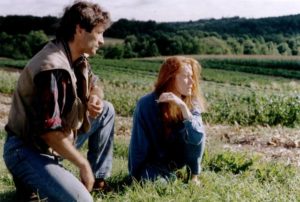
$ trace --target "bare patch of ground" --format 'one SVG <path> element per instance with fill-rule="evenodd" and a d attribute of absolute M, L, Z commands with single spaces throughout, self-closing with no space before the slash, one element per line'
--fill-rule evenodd
<path fill-rule="evenodd" d="M 218 147 L 234 151 L 246 152 L 252 154 L 257 154 L 267 160 L 274 160 L 282 162 L 288 165 L 289 164 L 295 165 L 300 167 L 300 128 L 288 128 L 279 126 L 273 127 L 252 126 L 246 127 L 237 125 L 233 126 L 227 125 L 206 125 L 207 139 L 207 145 L 216 145 L 213 143 L 218 142 Z M 117 116 L 116 121 L 115 134 L 118 136 L 130 137 L 130 135 L 132 124 L 132 117 L 123 117 Z M 6 123 L 11 103 L 11 97 L 4 94 L 0 94 L 0 130 L 3 130 Z"/>
<path fill-rule="evenodd" d="M 7 95 L 3 94 L 0 93 L 0 130 L 3 130 L 5 125 L 6 124 L 9 111 L 11 103 L 11 97 Z"/>
<path fill-rule="evenodd" d="M 279 161 L 287 165 L 292 164 L 300 167 L 300 128 L 288 128 L 279 126 L 273 127 L 251 126 L 247 127 L 237 126 L 214 125 L 214 126 L 207 126 L 208 141 L 220 141 L 223 148 L 228 149 L 232 151 L 238 151 L 245 152 L 253 154 L 257 154 L 266 160 L 274 160 Z"/>

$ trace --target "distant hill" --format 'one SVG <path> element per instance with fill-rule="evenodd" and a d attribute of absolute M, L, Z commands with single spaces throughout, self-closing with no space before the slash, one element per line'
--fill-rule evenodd
<path fill-rule="evenodd" d="M 239 18 L 239 17 L 216 19 L 199 20 L 197 21 L 189 22 L 167 23 L 172 26 L 180 29 L 195 30 L 200 30 L 208 32 L 216 32 L 220 34 L 241 35 L 243 34 L 256 35 L 279 34 L 288 35 L 300 34 L 300 14 L 296 15 L 292 15 L 279 17 L 273 17 L 254 19 Z"/>
<path fill-rule="evenodd" d="M 237 17 L 217 19 L 203 19 L 199 21 L 158 23 L 154 21 L 141 21 L 121 19 L 114 23 L 104 34 L 105 39 L 110 38 L 100 51 L 104 58 L 127 58 L 146 57 L 164 55 L 192 54 L 241 55 L 286 55 L 300 56 L 300 15 L 295 15 L 254 19 L 249 19 Z M 0 56 L 19 58 L 27 58 L 36 52 L 46 39 L 54 37 L 59 22 L 58 18 L 49 16 L 45 17 L 23 16 L 8 16 L 6 17 L 0 17 Z"/>
<path fill-rule="evenodd" d="M 107 37 L 124 38 L 129 35 L 151 34 L 158 31 L 166 32 L 170 32 L 182 30 L 192 31 L 215 32 L 221 35 L 227 34 L 235 36 L 244 35 L 257 36 L 259 35 L 266 36 L 270 34 L 281 34 L 285 36 L 291 35 L 300 34 L 300 14 L 298 15 L 293 15 L 277 17 L 273 17 L 254 19 L 249 19 L 237 17 L 217 19 L 204 19 L 196 21 L 164 23 L 158 23 L 154 21 L 141 21 L 122 19 L 115 22 L 112 26 L 105 34 Z M 33 30 L 43 30 L 48 35 L 53 35 L 58 24 L 59 19 L 51 16 L 44 17 L 26 16 L 19 16 L 16 15 L 12 16 L 5 16 L 7 17 L 0 16 L 0 32 L 5 32 L 9 34 L 26 34 Z"/>
<path fill-rule="evenodd" d="M 59 19 L 55 17 L 49 16 L 43 17 L 39 17 L 27 15 L 25 16 L 12 15 L 10 16 L 5 16 L 7 17 L 0 16 L 0 32 L 5 32 L 8 34 L 27 34 L 31 31 L 43 30 L 47 35 L 54 35 L 55 33 L 56 27 L 57 29 Z"/>

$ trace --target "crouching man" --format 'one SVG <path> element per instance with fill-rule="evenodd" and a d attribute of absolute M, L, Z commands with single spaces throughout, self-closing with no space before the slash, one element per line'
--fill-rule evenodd
<path fill-rule="evenodd" d="M 110 175 L 112 164 L 112 158 L 114 127 L 114 118 L 115 114 L 113 106 L 108 102 L 102 100 L 101 89 L 97 83 L 97 78 L 92 71 L 86 56 L 95 54 L 99 46 L 103 44 L 103 33 L 111 24 L 109 13 L 105 11 L 97 4 L 85 1 L 77 1 L 72 5 L 66 8 L 57 31 L 56 39 L 50 42 L 32 58 L 21 73 L 14 95 L 7 125 L 6 124 L 7 138 L 4 147 L 4 159 L 7 167 L 13 177 L 20 200 L 27 201 L 34 197 L 56 202 L 63 201 L 79 201 L 86 202 L 93 201 L 90 191 L 95 190 L 105 190 L 107 185 L 104 179 Z M 72 174 L 59 163 L 60 158 L 67 159 L 79 169 L 79 179 Z M 88 139 L 88 149 L 87 158 L 77 150 Z"/>

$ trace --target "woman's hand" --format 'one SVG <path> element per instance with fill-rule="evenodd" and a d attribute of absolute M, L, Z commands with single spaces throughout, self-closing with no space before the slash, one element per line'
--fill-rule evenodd
<path fill-rule="evenodd" d="M 96 95 L 91 95 L 89 98 L 87 105 L 90 117 L 95 118 L 101 114 L 103 110 L 103 103 L 101 99 Z"/>
<path fill-rule="evenodd" d="M 175 95 L 174 93 L 170 92 L 167 92 L 163 93 L 160 95 L 158 100 L 156 101 L 160 103 L 161 102 L 173 103 L 174 104 L 178 106 L 179 108 L 181 105 L 185 105 L 185 104 L 182 99 Z"/>
<path fill-rule="evenodd" d="M 184 101 L 179 97 L 173 93 L 171 92 L 165 92 L 160 95 L 158 100 L 157 101 L 158 103 L 162 103 L 164 102 L 168 103 L 172 103 L 176 105 L 180 108 L 184 119 L 191 119 L 192 117 L 192 115 L 189 109 Z"/>

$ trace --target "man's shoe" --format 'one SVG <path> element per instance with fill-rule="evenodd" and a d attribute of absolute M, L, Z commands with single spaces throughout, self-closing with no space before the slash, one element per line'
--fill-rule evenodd
<path fill-rule="evenodd" d="M 96 179 L 93 187 L 93 191 L 97 191 L 107 193 L 112 191 L 112 189 L 103 178 L 98 178 L 100 179 Z"/>

